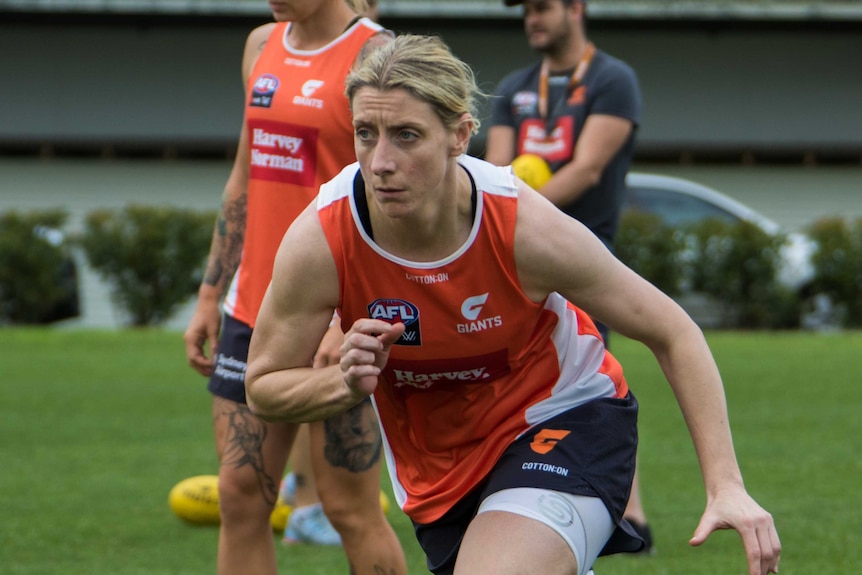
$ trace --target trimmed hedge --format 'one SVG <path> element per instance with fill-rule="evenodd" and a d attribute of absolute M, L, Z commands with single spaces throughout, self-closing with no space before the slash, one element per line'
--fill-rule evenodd
<path fill-rule="evenodd" d="M 89 214 L 79 241 L 92 267 L 110 285 L 115 302 L 128 313 L 132 326 L 158 325 L 169 319 L 179 306 L 198 291 L 211 239 L 215 216 L 214 212 L 202 212 L 166 207 L 133 206 L 117 211 L 98 210 Z"/>
<path fill-rule="evenodd" d="M 862 219 L 850 222 L 840 218 L 828 218 L 817 221 L 808 230 L 809 235 L 816 241 L 817 247 L 813 259 L 815 278 L 812 292 L 826 294 L 837 308 L 844 326 L 855 328 L 862 327 Z"/>
<path fill-rule="evenodd" d="M 696 291 L 706 293 L 722 303 L 725 315 L 730 321 L 729 327 L 756 329 L 761 328 L 794 328 L 799 326 L 801 307 L 797 295 L 779 283 L 777 279 L 780 266 L 781 248 L 786 242 L 785 236 L 773 236 L 748 221 L 732 224 L 715 220 L 708 220 L 691 227 L 695 252 L 692 261 L 692 288 Z"/>
<path fill-rule="evenodd" d="M 631 210 L 623 215 L 615 245 L 616 254 L 626 264 L 673 298 L 690 291 L 708 295 L 721 306 L 722 327 L 759 329 L 800 327 L 801 304 L 796 294 L 780 285 L 777 279 L 781 248 L 786 240 L 783 236 L 771 236 L 755 225 L 748 223 L 732 224 L 717 220 L 707 220 L 680 228 L 672 228 L 656 216 Z"/>
<path fill-rule="evenodd" d="M 614 251 L 618 258 L 665 293 L 673 297 L 679 295 L 683 290 L 683 280 L 685 269 L 682 259 L 683 244 L 684 240 L 683 235 L 664 224 L 658 216 L 636 211 L 626 212 L 622 219 L 614 244 Z"/>
<path fill-rule="evenodd" d="M 804 301 L 817 296 L 829 299 L 843 328 L 862 327 L 862 219 L 852 222 L 837 218 L 820 219 L 806 231 L 818 246 L 813 257 L 815 278 L 804 294 L 793 293 L 777 281 L 781 250 L 787 238 L 769 235 L 754 225 L 706 221 L 684 228 L 671 228 L 655 216 L 631 211 L 623 215 L 614 248 L 619 259 L 674 298 L 689 291 L 707 294 L 721 306 L 726 328 L 783 329 L 799 327 Z M 119 211 L 98 210 L 87 215 L 84 231 L 73 242 L 81 246 L 91 266 L 110 286 L 113 298 L 135 326 L 160 325 L 198 290 L 212 236 L 216 212 L 200 212 L 168 207 L 131 206 Z M 69 241 L 57 242 L 67 215 L 61 209 L 27 214 L 12 212 L 0 215 L 0 323 L 45 323 L 77 315 L 77 285 Z"/>
<path fill-rule="evenodd" d="M 61 229 L 68 215 L 62 210 L 48 210 L 28 213 L 10 212 L 0 215 L 0 323 L 25 324 L 44 324 L 79 315 L 77 280 L 74 262 L 69 246 L 63 240 Z"/>

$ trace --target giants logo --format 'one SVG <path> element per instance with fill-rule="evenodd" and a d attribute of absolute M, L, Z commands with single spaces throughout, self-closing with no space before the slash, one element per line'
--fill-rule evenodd
<path fill-rule="evenodd" d="M 469 297 L 462 303 L 461 310 L 462 316 L 471 322 L 467 323 L 460 323 L 456 325 L 457 333 L 470 333 L 477 332 L 503 325 L 502 317 L 499 315 L 479 320 L 478 319 L 483 307 L 488 300 L 489 292 L 480 295 Z"/>
<path fill-rule="evenodd" d="M 323 109 L 324 103 L 322 99 L 311 97 L 315 92 L 325 84 L 322 80 L 312 79 L 306 81 L 301 88 L 301 95 L 294 96 L 293 104 L 321 109 Z"/>
<path fill-rule="evenodd" d="M 541 429 L 534 437 L 530 445 L 531 449 L 535 452 L 541 454 L 548 454 L 556 445 L 560 441 L 570 434 L 570 431 L 566 430 Z"/>
<path fill-rule="evenodd" d="M 486 293 L 476 296 L 469 297 L 462 302 L 461 311 L 462 315 L 467 319 L 472 321 L 477 319 L 481 311 L 482 307 L 487 301 L 489 293 L 487 291 Z"/>
<path fill-rule="evenodd" d="M 419 310 L 414 304 L 400 299 L 378 299 L 367 306 L 369 318 L 382 320 L 393 324 L 401 321 L 405 326 L 405 331 L 395 343 L 396 345 L 415 346 L 421 345 L 421 334 L 419 320 Z"/>

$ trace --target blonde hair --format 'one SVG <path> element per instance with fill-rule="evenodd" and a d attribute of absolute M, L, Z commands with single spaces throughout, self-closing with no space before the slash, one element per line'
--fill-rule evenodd
<path fill-rule="evenodd" d="M 471 68 L 455 56 L 444 42 L 436 36 L 407 35 L 399 36 L 371 52 L 354 71 L 347 76 L 345 93 L 351 105 L 356 92 L 363 87 L 370 87 L 382 91 L 401 89 L 405 90 L 415 97 L 430 104 L 447 128 L 453 130 L 458 126 L 465 114 L 469 114 L 473 122 L 473 134 L 478 132 L 480 123 L 475 110 L 477 97 L 486 96 L 478 88 Z"/>
<path fill-rule="evenodd" d="M 358 14 L 362 14 L 366 12 L 369 8 L 369 2 L 366 0 L 345 0 L 345 2 L 352 10 Z"/>

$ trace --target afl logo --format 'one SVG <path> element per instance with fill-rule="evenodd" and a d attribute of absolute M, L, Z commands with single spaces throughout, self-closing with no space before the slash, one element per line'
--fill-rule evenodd
<path fill-rule="evenodd" d="M 368 305 L 369 318 L 378 319 L 394 324 L 400 322 L 405 325 L 405 331 L 395 345 L 403 345 L 416 346 L 421 345 L 421 337 L 419 319 L 419 310 L 414 304 L 400 299 L 377 299 Z"/>
<path fill-rule="evenodd" d="M 264 74 L 257 78 L 252 89 L 251 101 L 249 103 L 250 106 L 264 107 L 268 108 L 272 105 L 272 100 L 279 85 L 279 81 L 276 76 L 269 74 Z"/>
<path fill-rule="evenodd" d="M 513 111 L 515 114 L 524 115 L 529 115 L 535 112 L 537 108 L 538 98 L 537 92 L 522 91 L 516 93 L 513 97 L 511 102 Z"/>

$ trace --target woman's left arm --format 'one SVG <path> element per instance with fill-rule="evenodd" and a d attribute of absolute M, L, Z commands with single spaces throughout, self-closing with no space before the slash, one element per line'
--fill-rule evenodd
<path fill-rule="evenodd" d="M 615 258 L 599 240 L 580 223 L 564 214 L 529 188 L 523 187 L 520 194 L 515 249 L 519 277 L 526 293 L 538 302 L 554 290 L 589 314 L 622 335 L 643 342 L 656 357 L 676 397 L 694 444 L 703 476 L 707 499 L 706 509 L 690 543 L 698 546 L 715 529 L 734 528 L 742 535 L 751 575 L 761 575 L 777 571 L 780 552 L 780 545 L 772 517 L 749 496 L 745 489 L 733 446 L 723 385 L 714 359 L 701 330 L 678 304 Z"/>

